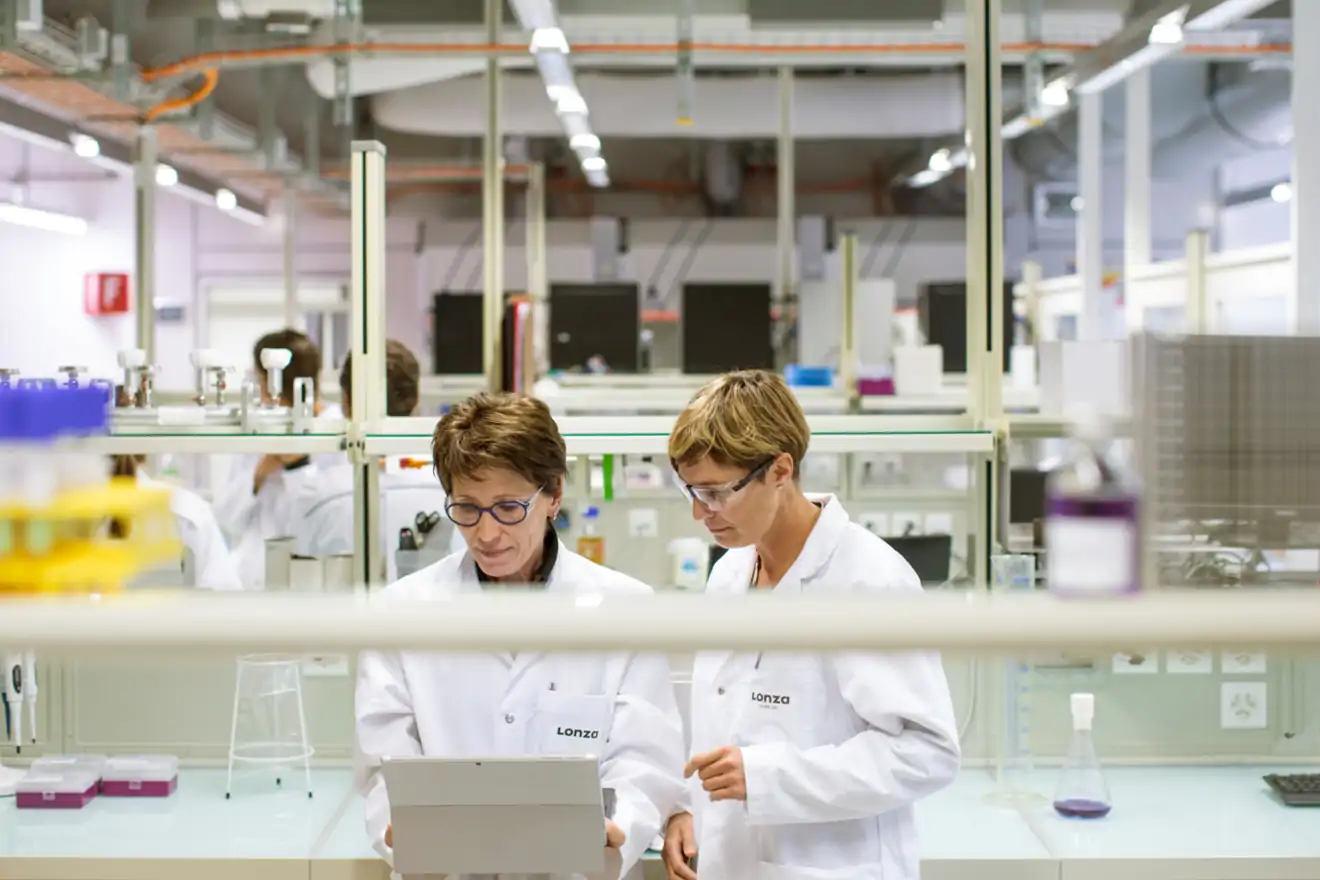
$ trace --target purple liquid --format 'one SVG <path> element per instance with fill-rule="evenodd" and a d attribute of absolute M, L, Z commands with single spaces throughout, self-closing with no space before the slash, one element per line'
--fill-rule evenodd
<path fill-rule="evenodd" d="M 1059 815 L 1067 818 L 1090 819 L 1096 819 L 1103 818 L 1109 814 L 1112 808 L 1110 804 L 1104 802 L 1083 798 L 1070 798 L 1056 801 L 1052 804 Z"/>

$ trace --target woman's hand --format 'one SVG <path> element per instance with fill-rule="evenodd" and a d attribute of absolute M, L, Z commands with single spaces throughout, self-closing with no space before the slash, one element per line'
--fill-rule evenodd
<path fill-rule="evenodd" d="M 606 819 L 606 847 L 612 849 L 620 849 L 626 840 L 626 834 L 619 826 L 610 819 Z"/>
<path fill-rule="evenodd" d="M 387 826 L 384 837 L 384 840 L 386 847 L 392 849 L 392 824 L 388 825 Z"/>
<path fill-rule="evenodd" d="M 686 765 L 684 774 L 686 779 L 696 774 L 701 781 L 703 789 L 709 794 L 711 801 L 735 800 L 745 802 L 747 795 L 745 774 L 741 749 L 736 746 L 725 746 L 694 756 Z"/>
<path fill-rule="evenodd" d="M 691 860 L 697 855 L 693 818 L 690 813 L 682 813 L 671 816 L 666 827 L 662 857 L 669 880 L 697 880 L 697 874 L 690 865 Z"/>

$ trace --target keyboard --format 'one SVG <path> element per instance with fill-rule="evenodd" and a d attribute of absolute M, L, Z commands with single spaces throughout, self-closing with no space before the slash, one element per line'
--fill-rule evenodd
<path fill-rule="evenodd" d="M 1268 775 L 1263 778 L 1279 796 L 1286 806 L 1320 806 L 1320 773 L 1282 775 L 1274 774 Z"/>

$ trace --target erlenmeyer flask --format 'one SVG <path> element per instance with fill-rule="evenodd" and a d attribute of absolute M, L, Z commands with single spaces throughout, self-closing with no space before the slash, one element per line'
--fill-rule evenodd
<path fill-rule="evenodd" d="M 1094 695 L 1089 693 L 1074 693 L 1070 701 L 1073 724 L 1073 733 L 1066 760 L 1057 785 L 1053 805 L 1058 814 L 1067 818 L 1098 819 L 1107 816 L 1112 808 L 1109 791 L 1096 750 L 1092 733 L 1095 704 Z"/>

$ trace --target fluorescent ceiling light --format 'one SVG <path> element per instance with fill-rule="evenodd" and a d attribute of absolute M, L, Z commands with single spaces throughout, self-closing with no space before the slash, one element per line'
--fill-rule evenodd
<path fill-rule="evenodd" d="M 529 49 L 531 53 L 546 52 L 556 52 L 567 55 L 571 50 L 562 29 L 554 27 L 538 28 L 533 31 Z"/>
<path fill-rule="evenodd" d="M 222 211 L 229 212 L 234 210 L 238 205 L 238 200 L 236 194 L 232 191 L 226 188 L 221 188 L 216 191 L 215 196 L 215 201 L 216 207 Z"/>
<path fill-rule="evenodd" d="M 595 151 L 600 149 L 601 145 L 600 138 L 594 134 L 590 133 L 575 134 L 570 140 L 570 147 L 576 151 Z"/>
<path fill-rule="evenodd" d="M 83 158 L 95 158 L 100 155 L 100 145 L 98 140 L 85 134 L 75 132 L 70 135 L 70 142 L 76 155 Z"/>
<path fill-rule="evenodd" d="M 1044 106 L 1057 108 L 1066 107 L 1069 101 L 1068 88 L 1068 83 L 1061 79 L 1049 83 L 1042 89 L 1040 97 L 1041 102 Z"/>
<path fill-rule="evenodd" d="M 607 166 L 606 160 L 602 157 L 598 156 L 590 156 L 582 159 L 581 165 L 584 171 L 591 172 L 604 171 Z"/>
<path fill-rule="evenodd" d="M 1273 201 L 1280 203 L 1285 203 L 1290 201 L 1292 197 L 1292 189 L 1290 183 L 1283 182 L 1275 185 L 1271 188 L 1270 195 Z"/>
<path fill-rule="evenodd" d="M 157 165 L 155 177 L 157 185 L 165 187 L 172 187 L 178 183 L 179 177 L 177 170 L 171 166 L 162 163 Z"/>
<path fill-rule="evenodd" d="M 1153 45 L 1179 45 L 1183 40 L 1183 29 L 1181 23 L 1161 20 L 1152 27 L 1147 41 Z"/>
<path fill-rule="evenodd" d="M 1084 205 L 1083 199 L 1079 196 L 1073 196 L 1070 200 L 1070 208 L 1075 212 L 1081 212 Z"/>
<path fill-rule="evenodd" d="M 908 181 L 909 186 L 916 188 L 922 188 L 927 187 L 935 183 L 944 178 L 947 174 L 927 168 L 920 171 L 913 175 Z"/>
<path fill-rule="evenodd" d="M 0 203 L 0 222 L 4 222 L 48 231 L 74 235 L 85 235 L 88 230 L 88 224 L 86 220 L 71 215 L 37 209 L 12 203 Z"/>
<path fill-rule="evenodd" d="M 588 113 L 586 102 L 576 90 L 564 89 L 557 89 L 550 99 L 554 102 L 556 111 L 559 115 L 578 114 L 584 115 Z"/>
<path fill-rule="evenodd" d="M 928 170 L 939 173 L 946 173 L 952 170 L 953 166 L 950 151 L 946 148 L 942 148 L 934 153 L 930 158 L 928 164 Z"/>

